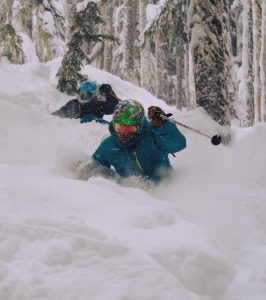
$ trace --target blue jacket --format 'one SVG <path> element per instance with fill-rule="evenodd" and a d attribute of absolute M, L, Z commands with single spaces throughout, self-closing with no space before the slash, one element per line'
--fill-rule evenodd
<path fill-rule="evenodd" d="M 120 142 L 117 136 L 113 134 L 112 121 L 110 124 L 109 128 L 111 135 L 103 141 L 93 155 L 93 159 L 109 169 L 112 165 L 120 176 L 127 177 L 132 175 L 139 176 L 145 176 L 153 180 L 159 180 L 166 176 L 172 169 L 169 161 L 168 154 L 180 151 L 186 147 L 186 139 L 177 128 L 175 124 L 166 121 L 161 127 L 157 128 L 152 127 L 151 123 L 145 119 L 144 125 L 139 134 L 138 139 L 125 145 Z"/>

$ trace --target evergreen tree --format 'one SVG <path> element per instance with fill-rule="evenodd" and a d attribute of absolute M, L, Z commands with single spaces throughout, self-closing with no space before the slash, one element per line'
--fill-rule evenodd
<path fill-rule="evenodd" d="M 0 27 L 0 56 L 6 56 L 9 60 L 11 63 L 18 64 L 22 64 L 25 62 L 25 58 L 24 53 L 22 47 L 22 41 L 21 37 L 17 34 L 13 26 L 9 24 L 5 24 L 4 26 Z"/>
<path fill-rule="evenodd" d="M 70 95 L 74 95 L 77 91 L 78 83 L 85 80 L 86 76 L 80 73 L 84 61 L 90 63 L 89 59 L 84 52 L 82 48 L 84 43 L 99 42 L 97 41 L 109 40 L 116 41 L 116 38 L 110 35 L 100 34 L 95 34 L 95 26 L 100 23 L 104 22 L 100 15 L 99 9 L 96 3 L 92 2 L 88 2 L 85 9 L 75 13 L 71 30 L 73 33 L 72 37 L 67 45 L 68 49 L 64 57 L 61 65 L 56 76 L 58 77 L 58 83 L 57 87 L 60 91 L 65 92 Z"/>

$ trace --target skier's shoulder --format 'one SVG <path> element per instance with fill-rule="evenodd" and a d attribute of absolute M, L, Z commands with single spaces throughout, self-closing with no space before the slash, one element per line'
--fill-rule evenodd
<path fill-rule="evenodd" d="M 108 135 L 110 136 L 105 137 L 101 142 L 98 148 L 98 150 L 106 152 L 110 152 L 111 150 L 114 146 L 115 145 L 115 141 L 113 137 L 111 136 L 113 135 Z"/>
<path fill-rule="evenodd" d="M 109 136 L 103 140 L 98 147 L 94 153 L 93 152 L 92 158 L 97 161 L 106 166 L 108 166 L 110 165 L 112 160 L 113 160 L 113 150 L 115 146 L 114 140 L 113 140 L 112 136 Z"/>
<path fill-rule="evenodd" d="M 158 135 L 156 134 L 163 135 L 164 135 L 168 133 L 179 133 L 179 131 L 176 126 L 176 125 L 168 121 L 164 122 L 162 126 L 156 127 L 152 126 L 151 122 L 149 121 L 148 120 L 149 126 L 148 124 L 149 129 L 153 134 Z"/>

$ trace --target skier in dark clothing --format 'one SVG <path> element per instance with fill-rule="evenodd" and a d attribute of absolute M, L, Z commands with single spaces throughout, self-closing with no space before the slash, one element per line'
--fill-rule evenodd
<path fill-rule="evenodd" d="M 78 98 L 71 100 L 58 110 L 51 114 L 64 118 L 82 119 L 82 123 L 92 121 L 95 117 L 101 119 L 105 114 L 107 115 L 112 114 L 115 107 L 120 100 L 112 89 L 111 85 L 105 84 L 100 85 L 97 91 L 97 84 L 94 82 L 84 81 L 80 86 L 78 90 Z"/>

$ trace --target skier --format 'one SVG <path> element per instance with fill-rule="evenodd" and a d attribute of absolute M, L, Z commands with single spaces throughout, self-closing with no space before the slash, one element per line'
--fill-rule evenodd
<path fill-rule="evenodd" d="M 73 99 L 68 102 L 62 107 L 58 110 L 51 114 L 58 116 L 62 118 L 68 118 L 81 119 L 81 123 L 86 122 L 91 122 L 96 116 L 96 119 L 102 120 L 103 115 L 107 114 L 112 114 L 115 107 L 120 100 L 116 95 L 112 89 L 111 85 L 107 84 L 103 84 L 99 86 L 99 91 L 97 85 L 95 82 L 86 81 L 82 82 L 78 90 L 78 99 Z"/>
<path fill-rule="evenodd" d="M 137 176 L 143 177 L 156 182 L 170 174 L 172 169 L 168 156 L 171 153 L 178 152 L 186 147 L 186 139 L 172 122 L 163 120 L 160 115 L 166 115 L 162 109 L 156 106 L 152 106 L 148 108 L 148 121 L 145 116 L 143 107 L 137 100 L 123 100 L 115 108 L 112 121 L 109 125 L 110 136 L 103 141 L 92 156 L 92 160 L 83 170 L 79 168 L 80 173 L 78 178 L 85 179 L 93 175 L 100 174 L 106 177 L 113 176 L 118 174 L 122 177 Z"/>

